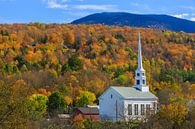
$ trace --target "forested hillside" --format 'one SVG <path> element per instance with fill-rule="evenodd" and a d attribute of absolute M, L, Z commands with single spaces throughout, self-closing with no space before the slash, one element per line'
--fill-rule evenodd
<path fill-rule="evenodd" d="M 102 13 L 97 13 L 86 16 L 76 20 L 71 23 L 74 24 L 100 24 L 116 26 L 127 26 L 136 27 L 153 28 L 163 30 L 170 30 L 175 31 L 177 32 L 182 31 L 190 33 L 194 33 L 195 31 L 195 22 L 183 19 L 182 19 L 167 15 L 157 15 L 159 14 L 154 15 L 150 14 L 151 15 L 141 14 L 136 14 L 121 12 L 104 12 Z"/>
<path fill-rule="evenodd" d="M 195 34 L 190 34 L 182 32 L 161 31 L 157 30 L 126 27 L 113 27 L 101 25 L 73 25 L 69 24 L 65 25 L 33 23 L 31 24 L 14 24 L 0 25 L 0 115 L 0 123 L 8 123 L 11 121 L 17 123 L 18 127 L 25 126 L 24 123 L 28 123 L 27 118 L 33 121 L 39 120 L 48 112 L 52 114 L 53 107 L 48 105 L 48 109 L 43 109 L 41 113 L 31 113 L 32 116 L 24 114 L 26 110 L 24 104 L 29 97 L 41 96 L 43 100 L 47 101 L 51 99 L 51 94 L 62 96 L 65 100 L 64 104 L 72 107 L 98 103 L 98 100 L 94 101 L 103 91 L 112 85 L 134 86 L 134 72 L 137 66 L 137 48 L 138 32 L 141 32 L 143 55 L 143 64 L 147 74 L 147 82 L 150 87 L 151 91 L 159 97 L 161 103 L 166 105 L 174 103 L 178 103 L 186 105 L 190 99 L 195 99 Z M 84 102 L 80 99 L 86 99 L 84 96 L 93 96 L 92 99 Z M 10 128 L 9 124 L 5 124 L 3 127 Z M 67 112 L 72 109 L 66 109 Z"/>

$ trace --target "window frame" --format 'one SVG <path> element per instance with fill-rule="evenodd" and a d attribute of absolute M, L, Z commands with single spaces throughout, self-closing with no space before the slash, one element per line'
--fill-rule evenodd
<path fill-rule="evenodd" d="M 133 115 L 132 108 L 132 104 L 128 104 L 128 115 Z"/>
<path fill-rule="evenodd" d="M 138 108 L 139 110 L 139 105 L 138 104 L 134 104 L 134 115 L 139 115 Z"/>
<path fill-rule="evenodd" d="M 146 84 L 146 81 L 144 80 L 142 80 L 142 84 Z"/>
<path fill-rule="evenodd" d="M 145 104 L 141 104 L 141 115 L 145 115 Z"/>
<path fill-rule="evenodd" d="M 151 106 L 150 104 L 146 104 L 146 114 L 149 115 L 150 115 L 150 113 L 151 111 L 150 112 L 151 108 L 150 110 Z"/>
<path fill-rule="evenodd" d="M 136 80 L 136 84 L 139 85 L 140 85 L 140 80 Z M 139 82 L 139 83 L 138 84 L 138 82 Z"/>

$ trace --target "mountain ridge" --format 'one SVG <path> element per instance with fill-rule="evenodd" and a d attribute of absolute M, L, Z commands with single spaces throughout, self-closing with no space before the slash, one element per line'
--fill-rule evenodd
<path fill-rule="evenodd" d="M 167 15 L 163 14 L 135 14 L 123 12 L 104 12 L 102 13 L 98 13 L 92 14 L 87 16 L 73 21 L 71 24 L 103 24 L 111 26 L 127 26 L 136 27 L 149 28 L 153 28 L 163 30 L 169 30 L 179 32 L 177 31 L 182 31 L 186 32 L 191 33 L 195 32 L 195 22 L 184 19 L 182 19 Z"/>

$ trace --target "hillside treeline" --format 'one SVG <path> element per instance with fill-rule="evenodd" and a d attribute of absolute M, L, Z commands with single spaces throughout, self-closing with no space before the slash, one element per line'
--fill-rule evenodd
<path fill-rule="evenodd" d="M 165 110 L 173 110 L 167 108 L 172 104 L 178 105 L 179 104 L 185 106 L 181 108 L 189 109 L 189 101 L 195 99 L 195 34 L 147 29 L 137 28 L 97 25 L 46 24 L 36 23 L 28 24 L 8 24 L 0 25 L 0 89 L 4 92 L 0 92 L 0 128 L 10 128 L 16 124 L 19 128 L 28 126 L 30 121 L 36 122 L 48 117 L 55 116 L 55 113 L 70 112 L 74 107 L 85 106 L 89 104 L 98 104 L 97 98 L 111 85 L 134 86 L 134 72 L 137 67 L 137 54 L 138 32 L 141 32 L 143 57 L 143 65 L 147 75 L 147 83 L 150 87 L 151 91 L 158 96 L 161 103 Z M 57 98 L 59 101 L 60 105 L 52 102 Z M 186 111 L 182 118 L 181 123 L 184 118 L 188 116 Z M 34 112 L 36 108 L 39 109 L 42 107 L 40 112 Z M 35 101 L 40 105 L 31 105 Z M 32 107 L 35 106 L 34 110 L 28 107 Z M 16 118 L 20 121 L 19 123 Z"/>

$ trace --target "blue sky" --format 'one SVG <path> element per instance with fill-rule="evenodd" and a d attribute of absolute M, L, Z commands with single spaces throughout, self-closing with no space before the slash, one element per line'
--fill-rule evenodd
<path fill-rule="evenodd" d="M 181 18 L 190 20 L 195 21 L 195 0 L 0 0 L 0 23 L 27 23 L 32 22 L 55 23 L 68 23 L 74 20 L 93 13 L 106 12 L 125 12 L 141 14 L 166 14 Z"/>

